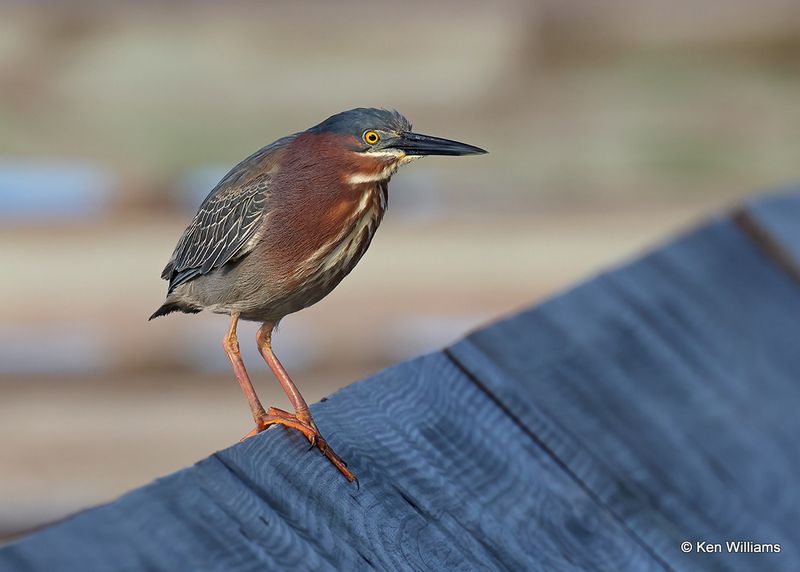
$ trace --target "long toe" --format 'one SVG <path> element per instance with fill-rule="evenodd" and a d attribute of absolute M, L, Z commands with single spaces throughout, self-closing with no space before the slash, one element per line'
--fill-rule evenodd
<path fill-rule="evenodd" d="M 337 469 L 350 482 L 356 481 L 355 475 L 348 469 L 346 464 L 333 450 L 322 436 L 313 421 L 308 423 L 285 411 L 275 408 L 269 408 L 268 413 L 257 420 L 255 429 L 242 439 L 244 440 L 274 425 L 279 425 L 299 431 L 309 440 L 312 448 L 316 447 Z"/>

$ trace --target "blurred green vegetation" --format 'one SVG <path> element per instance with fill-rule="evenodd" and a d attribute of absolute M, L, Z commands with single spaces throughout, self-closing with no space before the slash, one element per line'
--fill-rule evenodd
<path fill-rule="evenodd" d="M 230 164 L 282 134 L 302 129 L 341 109 L 362 105 L 398 107 L 422 129 L 474 141 L 491 150 L 491 182 L 484 167 L 470 162 L 442 176 L 453 186 L 466 186 L 466 202 L 488 183 L 507 200 L 534 195 L 549 200 L 630 200 L 698 194 L 734 197 L 796 178 L 800 143 L 800 11 L 790 3 L 774 0 L 761 3 L 553 2 L 507 2 L 496 5 L 409 2 L 401 9 L 362 2 L 336 3 L 211 4 L 53 3 L 5 6 L 0 30 L 0 154 L 89 158 L 111 165 L 128 179 L 124 192 L 151 199 L 163 195 L 165 182 L 200 164 Z"/>

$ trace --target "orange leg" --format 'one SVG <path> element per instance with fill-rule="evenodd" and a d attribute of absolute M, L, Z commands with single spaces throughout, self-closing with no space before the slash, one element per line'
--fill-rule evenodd
<path fill-rule="evenodd" d="M 308 405 L 274 353 L 271 346 L 271 336 L 275 323 L 265 322 L 257 333 L 257 341 L 259 350 L 263 358 L 275 375 L 285 392 L 295 410 L 294 414 L 272 407 L 267 412 L 261 419 L 256 419 L 256 428 L 244 438 L 250 437 L 272 425 L 280 425 L 301 431 L 309 440 L 312 447 L 317 447 L 342 474 L 351 482 L 357 480 L 352 472 L 348 470 L 345 463 L 332 449 L 321 435 L 310 413 Z"/>
<path fill-rule="evenodd" d="M 262 356 L 278 380 L 295 410 L 295 416 L 305 423 L 314 426 L 307 403 L 272 350 L 271 343 L 271 337 L 274 326 L 273 323 L 268 322 L 263 324 L 257 333 L 257 341 L 259 350 Z"/>
<path fill-rule="evenodd" d="M 264 325 L 259 329 L 257 337 L 260 352 L 280 382 L 297 413 L 293 414 L 271 406 L 266 412 L 258 398 L 241 357 L 236 331 L 239 318 L 239 314 L 232 314 L 231 324 L 227 334 L 223 341 L 223 346 L 238 381 L 251 409 L 256 425 L 255 429 L 246 435 L 242 440 L 249 438 L 273 425 L 281 425 L 301 432 L 310 442 L 312 447 L 317 447 L 342 474 L 351 482 L 357 479 L 347 468 L 343 460 L 327 445 L 312 418 L 307 404 L 271 349 L 271 333 L 274 325 L 270 323 Z"/>
<path fill-rule="evenodd" d="M 258 420 L 266 415 L 265 411 L 256 394 L 240 354 L 240 350 L 236 334 L 236 330 L 239 318 L 239 313 L 233 313 L 231 323 L 227 334 L 223 341 L 223 347 L 228 358 L 231 364 L 237 379 L 251 409 L 254 418 L 257 424 Z"/>

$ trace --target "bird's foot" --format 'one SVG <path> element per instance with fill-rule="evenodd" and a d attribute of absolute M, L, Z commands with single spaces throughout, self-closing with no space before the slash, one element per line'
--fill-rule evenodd
<path fill-rule="evenodd" d="M 274 425 L 281 425 L 301 432 L 309 441 L 312 448 L 318 448 L 349 482 L 357 481 L 355 476 L 347 467 L 344 461 L 335 453 L 322 436 L 313 420 L 309 414 L 293 414 L 275 407 L 270 407 L 266 414 L 257 419 L 255 428 L 242 439 L 243 441 L 261 432 Z"/>

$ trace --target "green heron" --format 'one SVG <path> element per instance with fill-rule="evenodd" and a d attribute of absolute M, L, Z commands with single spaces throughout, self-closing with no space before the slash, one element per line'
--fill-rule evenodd
<path fill-rule="evenodd" d="M 356 478 L 322 437 L 309 411 L 308 405 L 272 350 L 271 333 L 282 318 L 322 300 L 352 270 L 367 249 L 387 207 L 389 180 L 399 166 L 425 155 L 465 155 L 486 153 L 480 148 L 450 140 L 413 133 L 409 121 L 398 112 L 361 107 L 334 115 L 313 128 L 279 139 L 255 152 L 228 172 L 205 199 L 177 245 L 161 276 L 170 282 L 165 302 L 149 319 L 175 312 L 196 313 L 206 310 L 231 316 L 230 326 L 222 344 L 254 417 L 256 427 L 245 438 L 278 424 L 299 431 L 330 460 L 350 482 Z M 239 319 L 261 322 L 256 341 L 260 352 L 290 400 L 294 413 L 271 407 L 265 410 L 257 397 L 240 354 L 236 331 Z"/>

